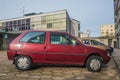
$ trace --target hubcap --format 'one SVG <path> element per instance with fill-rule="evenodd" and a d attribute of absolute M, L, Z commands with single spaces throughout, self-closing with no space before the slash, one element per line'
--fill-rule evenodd
<path fill-rule="evenodd" d="M 98 70 L 96 69 L 100 68 L 101 65 L 99 60 L 97 59 L 93 59 L 92 61 L 91 59 L 90 66 L 93 70 Z"/>
<path fill-rule="evenodd" d="M 26 57 L 22 57 L 18 59 L 17 63 L 19 67 L 23 69 L 28 67 L 29 63 L 29 61 Z"/>

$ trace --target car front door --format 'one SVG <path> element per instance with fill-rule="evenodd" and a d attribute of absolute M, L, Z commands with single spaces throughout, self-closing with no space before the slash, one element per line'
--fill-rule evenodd
<path fill-rule="evenodd" d="M 64 62 L 70 63 L 72 62 L 77 63 L 75 62 L 79 63 L 78 62 L 80 63 L 81 62 L 83 58 L 82 56 L 84 55 L 84 51 L 82 47 L 77 41 L 67 34 L 62 33 L 58 33 L 52 32 L 51 34 L 50 32 L 49 44 L 46 49 L 46 57 L 48 61 L 61 62 L 65 63 Z"/>

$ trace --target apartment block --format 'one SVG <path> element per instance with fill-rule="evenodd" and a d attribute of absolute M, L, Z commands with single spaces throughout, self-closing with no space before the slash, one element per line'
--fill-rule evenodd
<path fill-rule="evenodd" d="M 116 45 L 117 43 L 117 48 L 120 48 L 120 0 L 114 0 L 114 15 L 115 29 L 115 36 L 117 40 Z"/>
<path fill-rule="evenodd" d="M 80 38 L 88 38 L 89 36 L 89 34 L 87 33 L 81 33 L 80 36 Z"/>
<path fill-rule="evenodd" d="M 109 24 L 105 25 L 101 25 L 100 29 L 101 37 L 108 37 L 115 36 L 115 28 L 114 24 Z"/>

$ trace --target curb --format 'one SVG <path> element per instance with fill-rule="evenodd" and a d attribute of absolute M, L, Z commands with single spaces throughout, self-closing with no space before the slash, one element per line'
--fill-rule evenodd
<path fill-rule="evenodd" d="M 117 72 L 119 73 L 119 78 L 120 76 L 120 70 L 119 66 L 117 62 L 113 56 L 111 56 L 117 68 Z"/>

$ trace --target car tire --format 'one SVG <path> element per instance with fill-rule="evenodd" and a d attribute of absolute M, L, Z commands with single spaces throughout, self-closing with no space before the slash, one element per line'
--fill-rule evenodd
<path fill-rule="evenodd" d="M 18 70 L 20 70 L 25 71 L 30 69 L 32 65 L 32 61 L 31 61 L 30 57 L 26 56 L 19 56 L 17 57 L 16 57 L 15 61 L 15 65 Z"/>
<path fill-rule="evenodd" d="M 98 56 L 90 56 L 87 61 L 86 64 L 86 66 L 89 71 L 96 72 L 100 72 L 102 67 L 102 59 Z"/>

